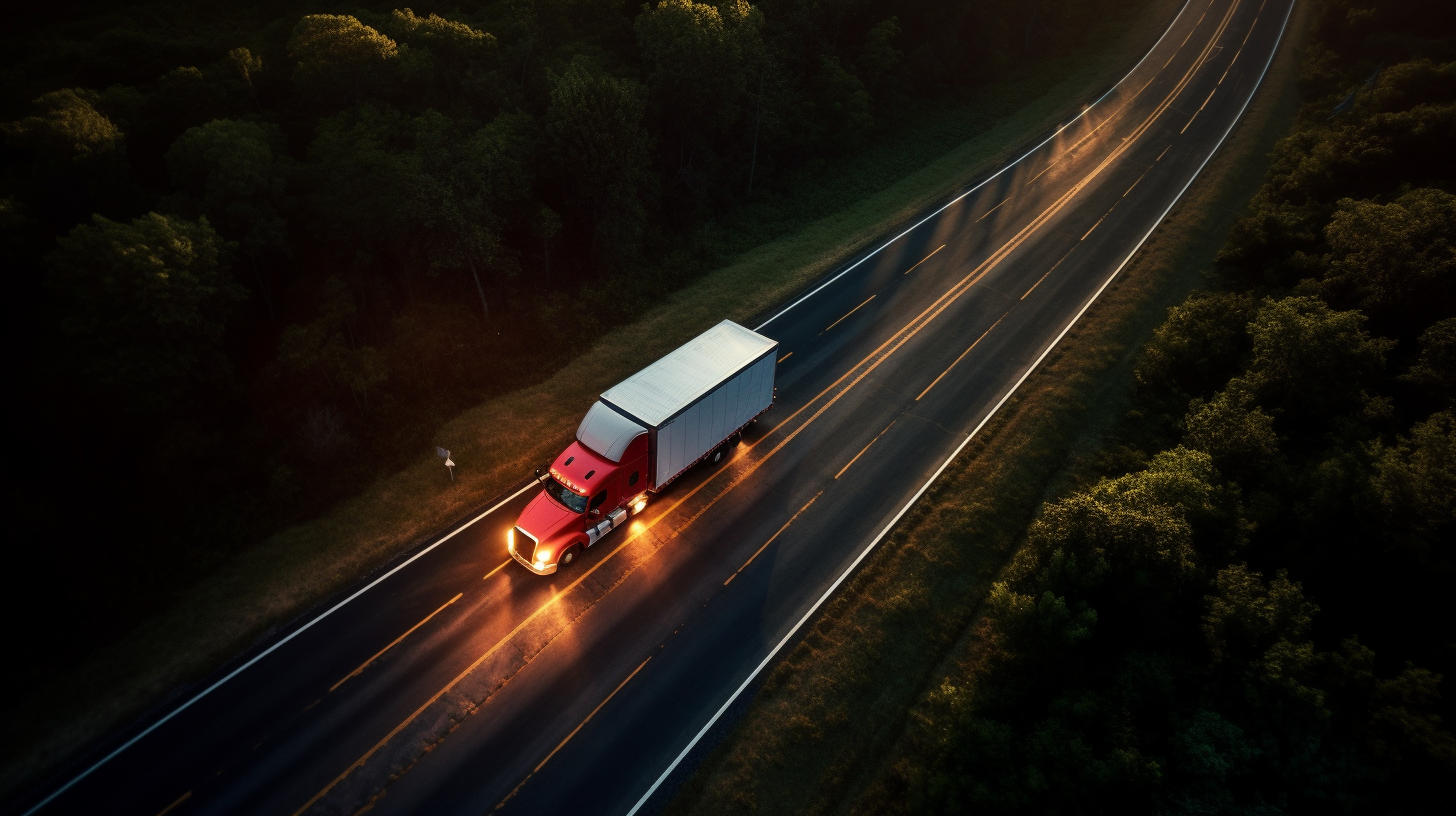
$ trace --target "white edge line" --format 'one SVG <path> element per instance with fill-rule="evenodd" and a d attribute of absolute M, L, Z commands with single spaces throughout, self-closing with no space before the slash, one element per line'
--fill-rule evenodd
<path fill-rule="evenodd" d="M 1044 140 L 982 181 L 945 204 L 838 273 L 796 300 L 757 326 L 753 331 L 760 331 L 772 322 L 853 270 L 923 224 L 964 199 L 1038 151 L 1087 114 L 1126 82 L 1135 73 L 1175 27 L 1193 0 L 1186 0 L 1185 4 L 1159 39 L 1129 72 L 1095 101 L 1058 128 Z"/>
<path fill-rule="evenodd" d="M 751 683 L 891 530 L 1023 384 L 1134 257 L 1188 190 L 1240 122 L 1260 87 L 1277 53 L 1296 1 L 1292 0 L 1273 49 L 1259 78 L 1238 114 L 1213 149 L 1174 199 L 1126 257 L 1021 377 L 904 506 L 861 552 L 779 642 L 774 647 L 698 732 L 626 815 L 634 816 Z"/>
<path fill-rule="evenodd" d="M 209 686 L 128 740 L 23 813 L 22 816 L 30 816 L 70 789 L 74 785 L 192 705 L 297 636 L 402 569 L 537 485 L 532 481 L 522 488 L 428 546 L 286 636 Z"/>

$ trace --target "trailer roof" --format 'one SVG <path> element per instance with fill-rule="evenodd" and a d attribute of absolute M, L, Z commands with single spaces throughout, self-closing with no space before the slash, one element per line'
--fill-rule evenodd
<path fill-rule="evenodd" d="M 669 419 L 776 347 L 777 342 L 728 320 L 724 320 L 715 326 L 602 394 L 602 399 L 654 428 Z"/>

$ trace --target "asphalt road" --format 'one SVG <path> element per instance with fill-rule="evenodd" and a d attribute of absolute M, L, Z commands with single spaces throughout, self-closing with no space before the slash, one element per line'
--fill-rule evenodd
<path fill-rule="evenodd" d="M 542 579 L 507 561 L 503 537 L 530 490 L 461 529 L 320 619 L 282 634 L 252 663 L 159 725 L 160 716 L 109 742 L 66 774 L 9 807 L 19 813 L 198 814 L 394 813 L 627 813 L 656 811 L 701 753 L 689 750 L 767 662 L 1080 316 L 1172 206 L 1242 114 L 1279 43 L 1293 0 L 1190 0 L 1152 51 L 1117 87 L 1039 148 L 779 311 L 764 315 L 760 331 L 780 341 L 779 400 L 726 465 L 685 475 L 627 529 L 604 538 L 571 568 Z"/>

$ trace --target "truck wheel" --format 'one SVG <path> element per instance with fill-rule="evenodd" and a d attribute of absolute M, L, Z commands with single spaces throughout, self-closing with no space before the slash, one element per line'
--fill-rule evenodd
<path fill-rule="evenodd" d="M 558 569 L 566 568 L 576 560 L 580 548 L 574 544 L 562 553 L 558 560 Z"/>
<path fill-rule="evenodd" d="M 711 464 L 715 466 L 719 464 L 727 457 L 728 446 L 726 444 L 715 449 L 709 457 Z"/>
<path fill-rule="evenodd" d="M 735 448 L 741 444 L 742 438 L 741 433 L 736 433 L 730 437 L 727 444 L 729 448 Z"/>

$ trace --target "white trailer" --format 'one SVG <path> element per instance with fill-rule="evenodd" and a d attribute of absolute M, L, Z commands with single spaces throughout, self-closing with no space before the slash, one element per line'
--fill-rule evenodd
<path fill-rule="evenodd" d="M 720 323 L 602 394 L 586 415 L 577 431 L 577 441 L 613 462 L 619 461 L 626 447 L 644 431 L 649 435 L 649 460 L 648 489 L 656 493 L 697 462 L 725 449 L 727 443 L 774 403 L 777 342 L 726 319 Z"/>

